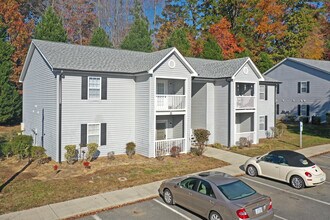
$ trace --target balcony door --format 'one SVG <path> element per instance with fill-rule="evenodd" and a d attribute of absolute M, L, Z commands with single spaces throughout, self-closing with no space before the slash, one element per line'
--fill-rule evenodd
<path fill-rule="evenodd" d="M 167 120 L 157 120 L 156 125 L 156 140 L 166 140 L 167 138 Z"/>

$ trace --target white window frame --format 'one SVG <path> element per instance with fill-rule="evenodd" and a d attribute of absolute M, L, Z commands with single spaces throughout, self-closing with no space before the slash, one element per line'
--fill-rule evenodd
<path fill-rule="evenodd" d="M 99 125 L 99 140 L 98 144 L 97 142 L 98 146 L 102 146 L 100 145 L 101 141 L 101 123 L 88 123 L 87 126 L 87 144 L 89 144 L 89 135 L 90 137 L 89 132 L 89 126 L 92 125 Z"/>
<path fill-rule="evenodd" d="M 266 126 L 265 128 L 266 124 L 266 119 L 265 115 L 260 115 L 259 117 L 259 131 L 263 131 L 266 130 Z M 260 126 L 263 124 L 263 128 L 262 130 Z M 262 121 L 261 118 L 263 118 L 263 123 L 260 122 Z"/>
<path fill-rule="evenodd" d="M 266 94 L 266 85 L 260 85 L 259 88 L 259 96 L 260 100 L 265 100 Z M 263 87 L 264 89 L 263 93 L 261 89 Z M 261 94 L 265 95 L 264 96 L 262 99 Z"/>
<path fill-rule="evenodd" d="M 308 82 L 306 81 L 301 81 L 300 84 L 301 84 L 300 91 L 302 93 L 307 93 L 308 87 Z M 303 87 L 305 90 L 306 91 L 303 91 Z M 304 87 L 302 86 L 305 85 Z"/>
<path fill-rule="evenodd" d="M 102 78 L 100 77 L 89 76 L 88 79 L 88 84 L 87 82 L 88 86 L 88 100 L 101 100 L 102 86 Z M 100 80 L 99 93 L 99 97 L 97 98 L 90 98 L 90 79 L 92 78 L 98 79 Z M 97 88 L 92 88 L 95 89 Z"/>
<path fill-rule="evenodd" d="M 300 108 L 300 115 L 303 116 L 307 116 L 307 105 L 301 105 Z"/>

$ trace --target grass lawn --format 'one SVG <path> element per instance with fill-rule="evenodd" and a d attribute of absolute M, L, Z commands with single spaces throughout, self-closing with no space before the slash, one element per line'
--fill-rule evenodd
<path fill-rule="evenodd" d="M 35 162 L 30 165 L 2 190 L 0 197 L 0 214 L 16 211 L 77 198 L 120 189 L 173 177 L 220 167 L 228 165 L 226 162 L 202 156 L 182 155 L 178 158 L 166 157 L 162 161 L 137 155 L 130 159 L 125 155 L 121 155 L 115 156 L 115 160 L 109 160 L 106 158 L 99 158 L 91 163 L 91 169 L 84 168 L 82 163 L 78 162 L 73 165 L 68 165 L 66 162 L 59 165 L 60 172 L 56 174 L 53 167 L 56 163 L 52 161 L 48 164 L 38 165 Z M 0 187 L 16 173 L 22 169 L 27 164 L 27 160 L 19 161 L 16 158 L 12 157 L 0 162 Z M 127 181 L 119 181 L 119 177 L 125 177 Z"/>
<path fill-rule="evenodd" d="M 252 157 L 264 154 L 272 150 L 283 149 L 292 150 L 296 150 L 300 149 L 299 144 L 299 123 L 293 124 L 286 124 L 286 128 L 283 135 L 279 138 L 269 139 L 261 139 L 259 145 L 253 145 L 252 147 L 240 149 L 241 148 L 235 147 L 231 148 L 231 151 Z M 303 130 L 303 148 L 330 143 L 330 126 L 323 125 L 319 125 L 305 124 Z"/>

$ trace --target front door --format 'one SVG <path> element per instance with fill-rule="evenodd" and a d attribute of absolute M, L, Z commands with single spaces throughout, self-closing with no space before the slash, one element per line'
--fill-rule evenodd
<path fill-rule="evenodd" d="M 156 140 L 166 140 L 167 135 L 166 133 L 166 129 L 167 125 L 166 121 L 157 121 L 156 126 Z"/>

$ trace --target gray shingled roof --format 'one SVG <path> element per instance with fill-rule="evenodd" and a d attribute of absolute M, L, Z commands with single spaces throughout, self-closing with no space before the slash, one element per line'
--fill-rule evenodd
<path fill-rule="evenodd" d="M 232 77 L 239 69 L 249 58 L 247 57 L 243 57 L 245 58 L 241 58 L 223 61 L 194 58 L 186 58 L 187 60 L 199 75 L 198 77 L 205 78 L 223 78 Z"/>
<path fill-rule="evenodd" d="M 330 74 L 330 61 L 320 60 L 305 59 L 299 58 L 291 58 L 291 57 L 287 59 L 290 60 L 300 63 L 304 64 L 313 68 L 318 69 L 329 74 Z"/>
<path fill-rule="evenodd" d="M 263 75 L 263 76 L 265 80 L 264 81 L 268 82 L 281 83 L 281 81 L 279 81 L 265 75 Z"/>
<path fill-rule="evenodd" d="M 34 45 L 38 48 L 50 64 L 53 69 L 76 70 L 85 71 L 108 72 L 133 73 L 145 72 L 151 69 L 169 53 L 174 48 L 170 48 L 152 53 L 148 53 L 114 49 L 88 46 L 81 46 L 70 44 L 37 40 L 33 40 Z"/>

